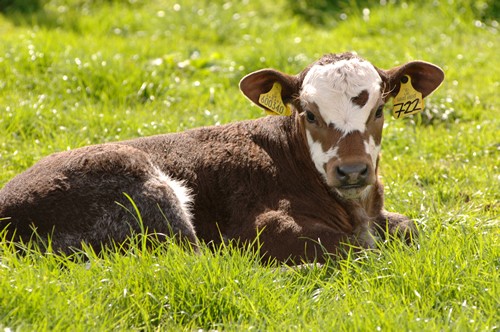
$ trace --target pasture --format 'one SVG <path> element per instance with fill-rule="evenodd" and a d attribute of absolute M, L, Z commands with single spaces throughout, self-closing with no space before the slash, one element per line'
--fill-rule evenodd
<path fill-rule="evenodd" d="M 212 250 L 204 245 L 199 256 L 166 242 L 149 249 L 143 236 L 132 237 L 130 249 L 115 248 L 98 257 L 89 249 L 70 257 L 51 254 L 30 246 L 13 246 L 0 238 L 0 329 L 7 331 L 199 330 L 238 331 L 246 330 L 377 331 L 499 331 L 500 325 L 500 115 L 498 99 L 500 84 L 498 2 L 465 0 L 433 1 L 370 1 L 284 0 L 269 1 L 69 0 L 0 0 L 0 186 L 47 154 L 77 147 L 265 116 L 262 110 L 252 106 L 238 90 L 238 81 L 249 72 L 270 66 L 293 75 L 324 53 L 354 51 L 380 68 L 388 68 L 411 60 L 422 59 L 439 65 L 447 74 L 443 85 L 426 100 L 426 110 L 419 115 L 397 121 L 386 111 L 381 167 L 387 209 L 407 215 L 415 219 L 421 235 L 412 247 L 395 240 L 378 244 L 378 249 L 349 255 L 346 259 L 328 262 L 325 266 L 296 269 L 260 263 L 255 252 L 236 250 L 230 245 Z"/>

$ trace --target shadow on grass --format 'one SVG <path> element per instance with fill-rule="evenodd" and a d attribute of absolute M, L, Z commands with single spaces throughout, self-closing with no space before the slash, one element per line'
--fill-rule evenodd
<path fill-rule="evenodd" d="M 383 0 L 379 1 L 361 0 L 289 0 L 288 4 L 293 14 L 300 16 L 307 22 L 312 25 L 319 27 L 331 27 L 341 20 L 347 18 L 345 15 L 361 14 L 364 8 L 372 8 L 391 4 L 400 6 L 403 2 L 410 3 L 414 2 L 418 5 L 427 2 L 419 0 L 408 0 L 404 1 L 396 0 Z M 500 1 L 496 0 L 489 0 L 478 2 L 471 0 L 457 1 L 454 5 L 459 13 L 461 8 L 468 8 L 473 14 L 476 19 L 488 21 L 493 20 L 499 21 L 500 15 Z"/>
<path fill-rule="evenodd" d="M 0 12 L 5 14 L 16 13 L 14 12 L 26 14 L 37 12 L 41 7 L 40 0 L 0 0 Z"/>
<path fill-rule="evenodd" d="M 98 8 L 103 5 L 115 4 L 121 6 L 137 7 L 143 5 L 143 2 L 138 2 L 127 0 L 103 0 L 99 1 L 93 0 L 77 0 L 67 1 L 65 5 L 61 5 L 56 8 L 55 5 L 48 0 L 0 0 L 0 14 L 17 26 L 27 25 L 28 26 L 39 26 L 50 29 L 60 28 L 80 32 L 79 19 L 84 11 L 93 10 Z"/>
<path fill-rule="evenodd" d="M 0 12 L 5 18 L 10 20 L 16 26 L 26 25 L 33 26 L 37 25 L 52 29 L 60 26 L 57 20 L 57 16 L 44 10 L 43 0 L 0 0 Z"/>

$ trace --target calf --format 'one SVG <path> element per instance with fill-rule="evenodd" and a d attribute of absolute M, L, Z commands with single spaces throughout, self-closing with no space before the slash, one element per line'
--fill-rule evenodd
<path fill-rule="evenodd" d="M 444 78 L 442 70 L 430 63 L 414 61 L 389 70 L 378 69 L 368 62 L 351 53 L 326 55 L 294 77 L 272 69 L 259 70 L 244 77 L 240 84 L 241 91 L 254 103 L 267 111 L 282 114 L 227 125 L 194 129 L 189 131 L 92 146 L 54 154 L 45 158 L 9 182 L 0 192 L 0 218 L 4 217 L 1 228 L 7 228 L 15 239 L 30 240 L 35 229 L 42 240 L 50 235 L 54 250 L 68 252 L 86 242 L 97 249 L 113 241 L 121 242 L 132 232 L 141 230 L 125 193 L 134 201 L 147 231 L 161 235 L 171 232 L 195 245 L 199 239 L 219 244 L 224 239 L 237 239 L 248 244 L 259 235 L 262 257 L 294 263 L 302 261 L 322 261 L 330 254 L 336 255 L 344 242 L 368 248 L 373 246 L 373 231 L 407 234 L 414 228 L 412 221 L 401 215 L 383 211 L 383 188 L 377 177 L 384 117 L 383 106 L 388 99 L 402 91 L 402 83 L 411 80 L 411 85 L 423 98 L 436 89 Z"/>

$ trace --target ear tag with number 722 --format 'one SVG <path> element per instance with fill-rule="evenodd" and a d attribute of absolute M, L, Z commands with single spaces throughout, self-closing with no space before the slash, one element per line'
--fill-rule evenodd
<path fill-rule="evenodd" d="M 259 103 L 267 108 L 266 113 L 269 115 L 280 115 L 291 116 L 291 110 L 289 105 L 284 105 L 281 95 L 282 88 L 280 83 L 275 82 L 272 87 L 270 91 L 259 96 Z"/>
<path fill-rule="evenodd" d="M 421 93 L 414 89 L 411 83 L 411 79 L 409 75 L 404 75 L 401 79 L 400 89 L 393 101 L 393 116 L 397 119 L 405 117 L 422 111 L 424 107 L 424 102 Z"/>

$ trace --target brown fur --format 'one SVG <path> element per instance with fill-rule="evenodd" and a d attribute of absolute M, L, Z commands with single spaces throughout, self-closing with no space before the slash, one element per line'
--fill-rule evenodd
<path fill-rule="evenodd" d="M 297 97 L 306 68 L 300 75 L 292 76 L 273 70 L 265 70 L 253 73 L 242 80 L 241 89 L 257 105 L 260 93 L 267 92 L 275 81 L 281 82 L 283 100 L 294 105 L 292 117 L 268 117 L 220 126 L 194 129 L 182 133 L 161 135 L 122 142 L 92 146 L 51 155 L 16 177 L 0 191 L 0 217 L 10 218 L 1 222 L 3 226 L 16 233 L 16 239 L 30 240 L 33 226 L 42 238 L 52 235 L 54 249 L 67 252 L 85 242 L 97 248 L 112 241 L 122 241 L 131 233 L 140 229 L 133 215 L 124 208 L 133 209 L 123 193 L 130 195 L 140 210 L 145 225 L 151 233 L 176 234 L 196 245 L 198 239 L 219 244 L 224 239 L 237 239 L 244 243 L 252 242 L 259 232 L 262 257 L 293 263 L 316 260 L 321 262 L 329 255 L 337 255 L 345 241 L 367 247 L 373 242 L 367 236 L 369 230 L 377 224 L 382 231 L 387 228 L 394 234 L 401 228 L 405 232 L 413 228 L 412 222 L 403 216 L 383 211 L 383 188 L 376 178 L 370 179 L 371 189 L 364 199 L 350 200 L 339 197 L 318 173 L 311 159 L 306 139 L 304 114 Z M 184 212 L 173 190 L 158 175 L 159 170 L 173 178 L 183 181 L 193 194 L 192 218 Z M 369 157 L 357 141 L 362 139 L 361 133 L 353 133 L 349 139 L 353 146 L 345 145 L 345 155 Z M 380 71 L 385 84 L 393 89 L 397 82 L 390 72 Z M 328 55 L 319 61 L 326 63 L 353 56 L 352 55 Z M 339 140 L 340 136 L 334 133 L 325 137 L 312 133 L 321 142 Z M 426 87 L 437 86 L 440 80 L 435 79 L 433 84 L 421 84 Z M 404 71 L 397 69 L 394 73 L 401 76 Z M 358 102 L 362 103 L 366 96 L 360 96 Z"/>
<path fill-rule="evenodd" d="M 351 99 L 353 103 L 361 107 L 362 107 L 365 105 L 369 98 L 369 93 L 365 90 L 363 90 L 358 96 L 354 97 Z"/>
<path fill-rule="evenodd" d="M 301 257 L 298 252 L 303 250 L 303 246 L 298 244 L 307 241 L 298 237 L 310 237 L 313 242 L 329 233 L 328 239 L 323 239 L 323 244 L 330 250 L 337 248 L 341 239 L 352 232 L 352 224 L 347 212 L 337 198 L 322 181 L 308 156 L 308 150 L 296 116 L 288 117 L 269 117 L 222 126 L 193 130 L 180 134 L 159 136 L 124 142 L 148 153 L 155 164 L 161 165 L 162 170 L 176 178 L 184 178 L 196 197 L 193 211 L 197 236 L 207 241 L 220 241 L 220 233 L 225 237 L 252 241 L 260 229 L 265 228 L 262 234 L 263 250 L 271 256 L 283 260 L 292 255 Z M 269 234 L 276 236 L 273 229 L 280 235 L 275 240 L 295 243 L 295 246 L 276 245 L 275 241 L 265 241 Z M 303 232 L 308 228 L 305 220 L 315 220 L 315 224 L 322 225 L 320 232 Z M 163 150 L 183 152 L 167 159 Z M 292 247 L 297 247 L 296 253 L 291 252 Z M 264 216 L 270 216 L 268 225 Z M 313 244 L 309 244 L 315 250 L 320 250 Z M 206 154 L 207 149 L 211 151 L 210 156 Z M 284 253 L 273 252 L 278 249 Z"/>

